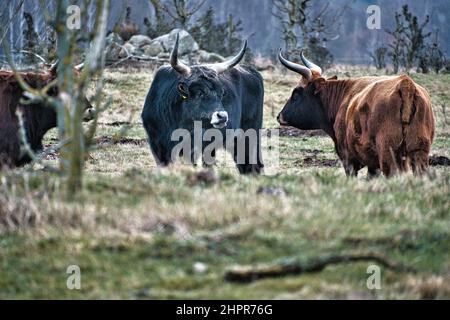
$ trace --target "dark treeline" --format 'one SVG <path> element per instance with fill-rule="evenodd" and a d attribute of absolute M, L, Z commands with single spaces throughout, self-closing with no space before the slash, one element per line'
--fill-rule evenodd
<path fill-rule="evenodd" d="M 306 48 L 325 66 L 331 63 L 372 64 L 383 68 L 386 64 L 393 65 L 394 70 L 404 67 L 414 67 L 426 72 L 437 68 L 439 57 L 443 57 L 450 52 L 450 35 L 447 31 L 450 24 L 450 3 L 445 0 L 426 1 L 388 0 L 375 1 L 381 7 L 381 28 L 377 30 L 368 30 L 366 23 L 368 16 L 366 9 L 373 1 L 358 0 L 318 1 L 298 0 L 230 0 L 224 1 L 210 0 L 113 0 L 109 22 L 109 27 L 111 31 L 124 22 L 135 27 L 133 32 L 148 35 L 152 38 L 168 32 L 176 26 L 188 30 L 205 50 L 217 52 L 225 56 L 233 53 L 242 38 L 248 38 L 254 54 L 260 53 L 264 56 L 274 56 L 278 47 L 286 49 L 295 59 L 301 48 Z M 42 23 L 41 13 L 37 9 L 38 1 L 25 0 L 25 4 L 11 28 L 8 39 L 15 43 L 16 50 L 30 44 L 38 48 L 36 41 L 27 41 L 26 36 L 36 34 L 41 41 L 48 36 Z M 401 35 L 395 33 L 409 24 L 402 8 L 406 3 L 412 20 L 416 16 L 424 41 L 408 40 L 408 33 L 404 30 Z M 21 0 L 12 0 L 9 5 L 5 2 L 0 5 L 2 22 L 7 21 L 13 13 L 13 8 Z M 34 20 L 32 24 L 35 30 L 30 30 L 30 11 Z M 409 49 L 405 47 L 405 41 L 415 42 Z M 288 12 L 292 7 L 295 14 L 290 17 Z M 395 45 L 403 50 L 408 52 L 395 51 Z M 289 21 L 294 22 L 295 26 L 289 26 Z M 48 6 L 52 7 L 52 1 L 48 1 Z M 413 21 L 410 30 L 414 32 Z"/>

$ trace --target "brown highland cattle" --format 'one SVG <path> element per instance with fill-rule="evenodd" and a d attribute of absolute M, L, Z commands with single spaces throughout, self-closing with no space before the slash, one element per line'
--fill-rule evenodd
<path fill-rule="evenodd" d="M 23 165 L 31 161 L 30 157 L 21 151 L 21 143 L 19 133 L 19 125 L 16 113 L 18 109 L 22 111 L 27 141 L 33 151 L 38 152 L 43 149 L 42 140 L 46 133 L 57 125 L 57 118 L 55 110 L 41 103 L 22 105 L 20 101 L 23 99 L 23 91 L 18 82 L 14 74 L 10 71 L 0 71 L 0 170 L 4 167 L 14 167 Z M 50 68 L 49 72 L 44 73 L 30 72 L 19 72 L 23 79 L 28 85 L 34 88 L 42 88 L 48 84 L 56 78 L 56 73 L 57 63 Z M 85 119 L 88 120 L 92 117 L 93 109 L 86 98 L 86 112 Z M 59 93 L 57 87 L 53 87 L 47 92 L 51 96 L 55 96 Z M 77 72 L 80 67 L 76 67 Z"/>
<path fill-rule="evenodd" d="M 302 75 L 303 79 L 295 89 L 285 106 L 278 116 L 278 120 L 281 125 L 290 125 L 303 130 L 322 129 L 333 139 L 336 151 L 342 162 L 347 175 L 356 175 L 361 168 L 367 166 L 369 175 L 373 176 L 378 174 L 380 170 L 388 177 L 398 172 L 412 171 L 420 174 L 427 169 L 430 149 L 434 138 L 435 124 L 430 98 L 426 90 L 406 75 L 396 76 L 364 77 L 339 80 L 335 77 L 326 79 L 321 76 L 321 68 L 307 60 L 302 53 L 301 58 L 305 66 L 288 61 L 282 55 L 280 50 L 279 59 L 285 67 Z"/>

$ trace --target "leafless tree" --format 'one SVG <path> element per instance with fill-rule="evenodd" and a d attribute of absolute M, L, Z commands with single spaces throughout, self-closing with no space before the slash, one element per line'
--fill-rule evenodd
<path fill-rule="evenodd" d="M 416 61 L 421 64 L 420 68 L 427 73 L 428 67 L 427 58 L 424 51 L 426 39 L 431 35 L 431 32 L 425 32 L 425 28 L 429 22 L 429 16 L 426 16 L 425 20 L 421 23 L 419 22 L 418 17 L 412 14 L 409 10 L 408 5 L 404 5 L 401 12 L 396 12 L 395 17 L 396 26 L 394 30 L 386 30 L 387 33 L 391 35 L 393 39 L 391 44 L 389 46 L 392 50 L 388 53 L 391 56 L 394 67 L 394 72 L 397 73 L 401 64 L 404 64 L 406 71 L 408 71 L 414 66 Z"/>
<path fill-rule="evenodd" d="M 229 14 L 225 23 L 218 23 L 216 22 L 214 10 L 211 6 L 202 14 L 188 31 L 196 40 L 202 49 L 212 52 L 219 52 L 223 55 L 228 56 L 234 54 L 242 46 L 242 40 L 240 34 L 242 31 L 242 20 L 233 18 L 231 14 Z"/>
<path fill-rule="evenodd" d="M 331 10 L 329 1 L 325 3 L 321 2 L 321 6 L 317 6 L 315 1 L 313 6 L 313 0 L 272 0 L 273 7 L 272 14 L 280 21 L 286 52 L 298 55 L 298 51 L 303 48 L 307 48 L 310 52 L 318 48 L 317 52 L 311 52 L 318 63 L 326 64 L 326 60 L 330 59 L 330 53 L 325 48 L 327 42 L 336 37 L 336 31 L 340 24 L 340 20 L 342 15 L 348 7 L 348 3 L 344 4 L 338 11 Z M 323 57 L 318 56 L 323 54 Z"/>
<path fill-rule="evenodd" d="M 426 27 L 429 22 L 429 16 L 427 15 L 422 23 L 419 24 L 418 17 L 412 14 L 409 10 L 408 5 L 404 5 L 402 8 L 402 14 L 404 19 L 406 23 L 405 34 L 406 40 L 406 64 L 405 66 L 407 70 L 411 69 L 414 65 L 414 63 L 418 57 L 420 52 L 424 48 L 425 44 L 425 40 L 431 35 L 431 32 L 426 32 L 424 31 Z"/>
<path fill-rule="evenodd" d="M 0 33 L 0 44 L 2 43 L 8 33 L 9 28 L 12 23 L 12 22 L 17 16 L 20 12 L 20 10 L 22 7 L 24 3 L 24 0 L 21 0 L 16 7 L 12 16 L 8 22 L 6 24 L 4 28 L 0 28 L 2 29 Z"/>
<path fill-rule="evenodd" d="M 170 5 L 163 3 L 160 1 L 151 1 L 155 8 L 157 3 L 158 10 L 165 13 L 173 20 L 174 24 L 184 29 L 189 29 L 190 25 L 191 18 L 198 12 L 201 7 L 205 4 L 206 0 L 171 0 Z"/>
<path fill-rule="evenodd" d="M 161 0 L 149 0 L 154 12 L 154 19 L 144 18 L 144 24 L 147 28 L 147 35 L 152 38 L 162 35 L 167 33 L 173 29 L 173 25 L 169 20 L 168 16 L 163 9 L 161 4 Z"/>
<path fill-rule="evenodd" d="M 127 41 L 133 36 L 139 34 L 139 27 L 132 21 L 131 16 L 131 7 L 127 7 L 126 10 L 125 16 L 125 20 L 120 24 L 119 29 L 119 34 L 123 40 Z"/>
<path fill-rule="evenodd" d="M 396 27 L 392 30 L 387 29 L 386 32 L 392 37 L 392 41 L 389 44 L 390 51 L 388 53 L 392 60 L 393 66 L 393 72 L 398 73 L 401 64 L 404 59 L 405 54 L 404 50 L 406 41 L 404 35 L 405 27 L 401 18 L 401 14 L 396 12 L 395 17 Z"/>
<path fill-rule="evenodd" d="M 23 80 L 16 68 L 11 57 L 9 46 L 4 42 L 3 47 L 16 78 L 24 91 L 30 103 L 40 102 L 55 109 L 57 116 L 58 130 L 61 143 L 59 169 L 64 179 L 68 196 L 72 197 L 81 191 L 85 158 L 93 139 L 96 130 L 98 113 L 107 106 L 101 104 L 102 96 L 103 70 L 105 62 L 104 51 L 110 0 L 95 0 L 96 11 L 94 28 L 90 33 L 90 46 L 86 49 L 84 67 L 79 75 L 75 75 L 74 65 L 77 59 L 78 41 L 85 36 L 85 30 L 72 30 L 67 25 L 67 9 L 71 4 L 69 0 L 58 0 L 54 18 L 47 12 L 45 16 L 57 31 L 57 57 L 60 62 L 58 66 L 57 79 L 50 84 L 41 89 L 32 88 Z M 96 88 L 93 100 L 96 110 L 93 121 L 86 130 L 83 126 L 83 121 L 86 93 L 94 78 L 96 82 Z M 92 0 L 79 1 L 82 8 L 81 16 L 87 19 L 87 7 Z M 48 94 L 49 89 L 54 85 L 58 85 L 58 95 L 55 97 Z M 82 25 L 87 25 L 86 21 L 82 21 Z"/>
<path fill-rule="evenodd" d="M 426 73 L 431 69 L 437 74 L 444 68 L 445 64 L 445 55 L 443 51 L 440 46 L 439 39 L 439 29 L 437 29 L 434 35 L 434 39 L 427 45 L 422 48 L 418 55 L 419 64 L 418 66 L 418 70 L 424 73 Z"/>
<path fill-rule="evenodd" d="M 375 66 L 378 70 L 382 69 L 386 67 L 386 60 L 387 48 L 382 46 L 377 48 L 376 48 L 373 53 L 370 53 L 370 57 L 371 57 L 375 65 Z"/>

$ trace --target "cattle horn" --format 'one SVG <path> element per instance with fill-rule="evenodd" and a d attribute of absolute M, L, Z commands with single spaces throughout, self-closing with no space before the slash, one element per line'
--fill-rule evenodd
<path fill-rule="evenodd" d="M 238 64 L 243 58 L 245 54 L 247 47 L 247 40 L 245 40 L 243 46 L 238 54 L 234 57 L 228 60 L 221 63 L 206 65 L 204 66 L 214 70 L 219 74 L 224 72 L 232 68 Z"/>
<path fill-rule="evenodd" d="M 56 73 L 59 63 L 59 60 L 57 60 L 50 66 L 49 71 L 51 73 Z"/>
<path fill-rule="evenodd" d="M 84 66 L 85 63 L 84 62 L 80 63 L 81 64 L 75 66 L 74 69 L 79 72 L 83 70 Z"/>
<path fill-rule="evenodd" d="M 170 57 L 170 63 L 173 69 L 184 76 L 189 76 L 191 73 L 191 68 L 180 61 L 179 62 L 178 56 L 179 38 L 179 34 L 177 34 L 176 39 L 176 41 Z"/>
<path fill-rule="evenodd" d="M 300 74 L 306 79 L 309 81 L 312 79 L 312 73 L 310 69 L 306 67 L 296 63 L 289 61 L 282 56 L 282 50 L 280 47 L 278 57 L 280 61 L 284 66 L 290 70 Z"/>
<path fill-rule="evenodd" d="M 303 49 L 301 52 L 301 59 L 305 66 L 309 68 L 312 71 L 314 71 L 318 73 L 318 75 L 321 75 L 322 73 L 322 69 L 317 65 L 313 63 L 307 59 L 305 57 L 303 52 L 305 51 Z"/>

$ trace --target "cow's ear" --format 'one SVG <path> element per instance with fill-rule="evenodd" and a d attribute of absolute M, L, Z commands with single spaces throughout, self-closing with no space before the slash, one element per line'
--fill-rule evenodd
<path fill-rule="evenodd" d="M 335 75 L 331 77 L 326 80 L 337 80 L 338 79 L 337 75 Z"/>
<path fill-rule="evenodd" d="M 327 80 L 321 77 L 322 78 L 318 78 L 313 81 L 314 87 L 314 94 L 318 94 L 323 88 Z"/>
<path fill-rule="evenodd" d="M 187 99 L 189 95 L 187 87 L 185 83 L 181 82 L 180 82 L 177 87 L 178 90 L 180 94 L 182 99 L 185 100 Z"/>

